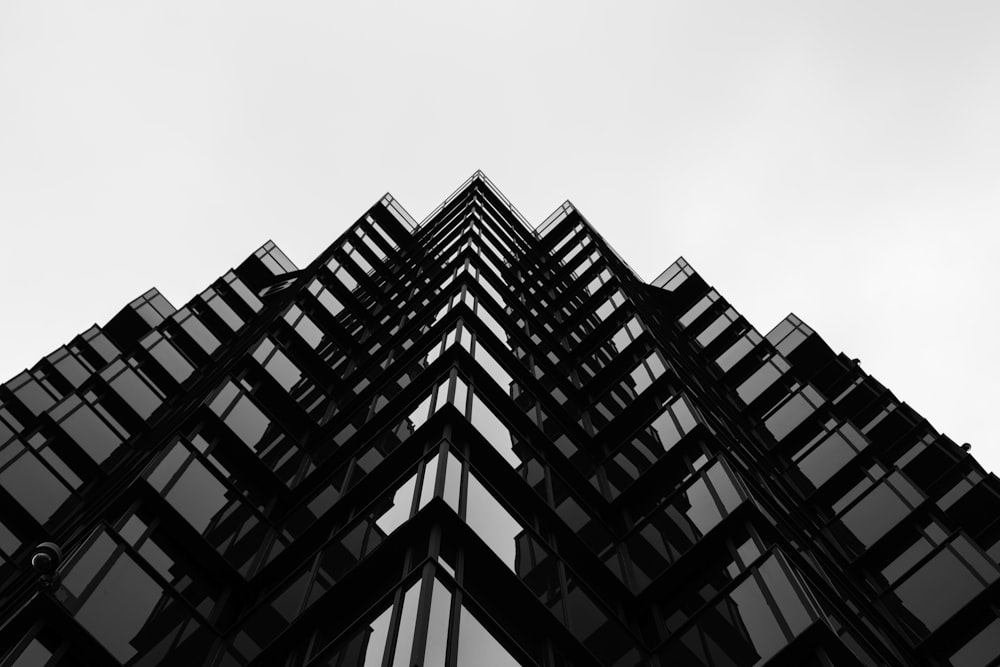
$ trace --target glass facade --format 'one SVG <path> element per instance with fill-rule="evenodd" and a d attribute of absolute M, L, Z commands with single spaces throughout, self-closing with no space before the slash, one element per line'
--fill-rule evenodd
<path fill-rule="evenodd" d="M 682 258 L 645 284 L 569 202 L 534 229 L 479 171 L 420 223 L 387 194 L 303 269 L 270 241 L 179 309 L 150 289 L 101 327 L 94 326 L 0 387 L 0 667 L 37 665 L 538 666 L 944 665 L 986 667 L 1000 657 L 1000 486 L 998 479 L 792 314 L 762 336 Z M 54 572 L 44 571 L 43 543 L 54 543 L 62 553 Z"/>

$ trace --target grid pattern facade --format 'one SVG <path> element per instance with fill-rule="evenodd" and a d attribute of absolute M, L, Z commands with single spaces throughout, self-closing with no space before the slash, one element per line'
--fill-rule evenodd
<path fill-rule="evenodd" d="M 763 337 L 681 258 L 650 284 L 643 283 L 569 202 L 534 229 L 479 171 L 419 225 L 388 194 L 303 270 L 270 242 L 179 310 L 154 289 L 0 387 L 0 666 L 59 665 L 537 665 L 714 665 L 942 665 L 986 667 L 1000 656 L 1000 483 L 975 460 L 792 314 Z M 51 580 L 41 578 L 32 558 L 46 541 L 59 546 L 63 556 Z"/>

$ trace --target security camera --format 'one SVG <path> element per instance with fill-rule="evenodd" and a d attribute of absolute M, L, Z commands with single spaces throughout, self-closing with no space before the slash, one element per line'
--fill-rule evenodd
<path fill-rule="evenodd" d="M 50 542 L 43 542 L 36 546 L 30 561 L 32 567 L 40 576 L 40 584 L 45 588 L 52 586 L 57 579 L 57 571 L 62 561 L 63 554 L 60 548 L 57 544 Z"/>

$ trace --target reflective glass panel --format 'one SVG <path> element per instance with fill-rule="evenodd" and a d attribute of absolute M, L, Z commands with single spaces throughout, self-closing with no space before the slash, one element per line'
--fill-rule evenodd
<path fill-rule="evenodd" d="M 118 659 L 124 662 L 132 658 L 140 648 L 150 648 L 149 641 L 160 639 L 175 626 L 175 614 L 167 614 L 157 619 L 159 607 L 172 601 L 165 597 L 163 589 L 154 581 L 127 555 L 121 554 L 94 592 L 90 595 L 76 615 L 77 620 Z"/>
<path fill-rule="evenodd" d="M 995 619 L 960 649 L 951 656 L 950 662 L 953 667 L 988 667 L 1000 654 L 1000 619 Z"/>
<path fill-rule="evenodd" d="M 928 630 L 933 631 L 983 589 L 983 585 L 977 580 L 969 569 L 948 549 L 943 549 L 923 565 L 896 588 L 895 593 L 909 612 L 913 614 Z"/>
<path fill-rule="evenodd" d="M 520 465 L 521 461 L 515 454 L 513 450 L 513 444 L 510 432 L 488 406 L 480 398 L 474 391 L 472 399 L 472 405 L 471 422 L 479 432 L 503 457 L 513 467 Z"/>
<path fill-rule="evenodd" d="M 429 667 L 436 665 L 445 665 L 445 660 L 447 647 L 449 619 L 451 603 L 451 593 L 436 577 L 433 582 L 433 587 L 427 634 L 427 638 L 423 663 Z"/>
<path fill-rule="evenodd" d="M 120 438 L 101 420 L 97 416 L 89 406 L 83 405 L 64 419 L 60 425 L 73 440 L 83 448 L 97 463 L 101 463 L 108 458 L 121 442 Z"/>
<path fill-rule="evenodd" d="M 479 667 L 518 667 L 519 664 L 506 650 L 478 621 L 463 605 L 460 616 L 458 651 L 456 665 L 475 665 Z"/>
<path fill-rule="evenodd" d="M 466 522 L 508 567 L 515 570 L 518 536 L 525 530 L 478 480 L 475 475 L 469 475 L 466 508 Z"/>
<path fill-rule="evenodd" d="M 62 505 L 70 496 L 70 490 L 30 452 L 26 452 L 0 473 L 0 485 L 36 519 L 40 524 L 44 524 Z M 8 446 L 9 450 L 16 442 Z"/>

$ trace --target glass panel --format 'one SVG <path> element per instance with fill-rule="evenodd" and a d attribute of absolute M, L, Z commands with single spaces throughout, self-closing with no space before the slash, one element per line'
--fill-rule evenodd
<path fill-rule="evenodd" d="M 668 450 L 676 444 L 680 439 L 681 435 L 671 415 L 669 408 L 665 408 L 661 415 L 652 422 L 651 428 L 656 435 L 664 451 Z"/>
<path fill-rule="evenodd" d="M 479 667 L 518 667 L 519 663 L 506 650 L 478 621 L 463 605 L 460 615 L 458 653 L 455 664 L 459 666 L 472 665 Z"/>
<path fill-rule="evenodd" d="M 722 502 L 724 509 L 728 512 L 732 512 L 742 501 L 740 494 L 734 481 L 722 464 L 717 462 L 705 474 Z"/>
<path fill-rule="evenodd" d="M 122 440 L 101 420 L 97 416 L 89 406 L 83 405 L 64 419 L 60 424 L 64 431 L 92 457 L 96 463 L 101 463 L 113 453 Z"/>
<path fill-rule="evenodd" d="M 188 378 L 193 372 L 193 367 L 173 346 L 170 342 L 164 339 L 149 349 L 150 355 L 178 382 L 182 382 Z"/>
<path fill-rule="evenodd" d="M 148 419 L 154 411 L 158 408 L 162 401 L 133 371 L 127 369 L 109 382 L 109 383 L 119 396 L 143 419 Z"/>
<path fill-rule="evenodd" d="M 435 577 L 433 584 L 432 598 L 428 623 L 427 638 L 423 664 L 429 667 L 446 664 L 446 654 L 448 641 L 448 631 L 451 602 L 451 592 Z"/>
<path fill-rule="evenodd" d="M 80 362 L 71 354 L 68 354 L 54 364 L 57 369 L 74 387 L 79 387 L 82 383 L 88 379 L 90 375 Z"/>
<path fill-rule="evenodd" d="M 799 461 L 799 469 L 812 483 L 815 488 L 819 488 L 855 456 L 855 451 L 839 433 L 834 433 Z"/>
<path fill-rule="evenodd" d="M 428 461 L 424 467 L 424 472 L 421 485 L 421 489 L 418 504 L 418 510 L 421 508 L 432 498 L 437 477 L 438 461 L 437 454 L 433 458 Z"/>
<path fill-rule="evenodd" d="M 12 464 L 0 473 L 0 485 L 41 524 L 45 524 L 70 496 L 70 491 L 31 453 L 26 451 Z M 12 443 L 8 448 L 14 447 L 16 443 Z"/>
<path fill-rule="evenodd" d="M 1000 654 L 1000 619 L 996 619 L 951 656 L 950 662 L 953 667 L 986 667 L 994 661 Z"/>
<path fill-rule="evenodd" d="M 506 393 L 510 393 L 513 380 L 500 363 L 482 345 L 477 343 L 475 358 L 478 363 L 482 366 L 487 373 L 501 388 Z"/>
<path fill-rule="evenodd" d="M 33 639 L 24 649 L 17 658 L 17 660 L 11 664 L 11 667 L 44 667 L 52 656 L 52 652 L 45 647 L 37 639 Z"/>
<path fill-rule="evenodd" d="M 705 347 L 710 343 L 727 328 L 736 317 L 735 311 L 731 308 L 718 317 L 699 334 L 696 339 L 701 346 Z"/>
<path fill-rule="evenodd" d="M 882 483 L 876 487 L 863 499 L 842 516 L 842 522 L 865 547 L 871 546 L 890 529 L 909 513 L 910 509 L 887 483 Z"/>
<path fill-rule="evenodd" d="M 765 420 L 765 425 L 775 438 L 780 441 L 815 411 L 815 407 L 800 393 L 793 396 Z"/>
<path fill-rule="evenodd" d="M 523 528 L 479 481 L 475 475 L 469 475 L 466 508 L 466 522 L 477 534 L 500 558 L 509 568 L 515 570 L 517 551 L 516 547 L 518 536 L 524 532 Z"/>
<path fill-rule="evenodd" d="M 419 581 L 409 588 L 403 597 L 401 611 L 397 630 L 394 657 L 391 664 L 395 667 L 407 667 L 409 663 L 409 658 L 412 652 L 412 646 L 415 627 L 420 585 Z"/>
<path fill-rule="evenodd" d="M 444 499 L 457 513 L 459 509 L 459 498 L 462 469 L 462 462 L 449 453 L 447 456 L 447 465 L 445 473 Z"/>
<path fill-rule="evenodd" d="M 755 661 L 734 660 L 734 664 L 757 664 L 772 656 L 785 645 L 787 641 L 756 580 L 750 576 L 713 610 L 721 622 L 717 627 L 721 630 L 731 623 L 726 632 L 713 632 L 714 627 L 704 624 L 710 654 L 731 659 L 737 656 L 755 655 Z M 738 647 L 736 652 L 731 651 L 733 646 Z M 718 660 L 717 664 L 729 664 Z"/>
<path fill-rule="evenodd" d="M 0 552 L 9 556 L 21 545 L 21 541 L 0 521 Z"/>
<path fill-rule="evenodd" d="M 915 543 L 910 546 L 886 566 L 882 570 L 882 574 L 890 584 L 895 582 L 902 575 L 933 549 L 933 545 L 922 535 Z"/>
<path fill-rule="evenodd" d="M 679 318 L 678 322 L 685 328 L 689 326 L 694 320 L 708 309 L 718 298 L 718 294 L 713 290 L 704 297 Z"/>
<path fill-rule="evenodd" d="M 122 554 L 76 615 L 77 620 L 119 660 L 124 662 L 135 656 L 140 647 L 147 648 L 150 637 L 159 639 L 172 629 L 176 614 L 165 614 L 158 619 L 158 608 L 171 601 L 165 595 L 163 589 L 157 584 L 127 555 Z M 147 626 L 147 623 L 162 623 L 166 620 L 166 627 Z"/>
<path fill-rule="evenodd" d="M 933 557 L 895 589 L 895 593 L 909 612 L 913 614 L 929 630 L 933 631 L 981 590 L 983 586 L 972 573 L 949 549 L 945 548 Z"/>
<path fill-rule="evenodd" d="M 715 361 L 723 371 L 727 371 L 743 358 L 755 347 L 756 343 L 745 337 L 743 337 L 736 342 Z"/>
<path fill-rule="evenodd" d="M 516 467 L 522 462 L 513 450 L 513 444 L 510 432 L 487 405 L 480 398 L 474 391 L 472 399 L 472 405 L 471 422 L 479 432 L 501 455 L 511 466 Z"/>
<path fill-rule="evenodd" d="M 991 583 L 998 577 L 997 566 L 986 559 L 975 545 L 969 539 L 962 535 L 958 535 L 952 542 L 952 546 L 958 553 L 986 582 Z"/>
<path fill-rule="evenodd" d="M 366 640 L 367 646 L 364 656 L 364 661 L 362 664 L 366 667 L 370 665 L 373 667 L 381 666 L 385 650 L 391 616 L 392 607 L 391 606 L 372 622 L 370 627 L 365 630 L 367 634 Z"/>
<path fill-rule="evenodd" d="M 282 350 L 276 348 L 270 340 L 265 340 L 253 355 L 265 368 L 272 377 L 287 391 L 291 391 L 294 386 L 302 380 L 303 373 L 285 354 Z M 275 350 L 268 360 L 267 354 L 271 350 Z"/>
<path fill-rule="evenodd" d="M 80 597 L 87 585 L 91 583 L 98 572 L 111 556 L 116 548 L 116 543 L 106 533 L 102 531 L 79 559 L 74 562 L 71 568 L 62 581 L 64 587 L 76 597 Z"/>
<path fill-rule="evenodd" d="M 147 478 L 150 485 L 154 487 L 157 491 L 162 491 L 164 486 L 168 483 L 170 479 L 188 457 L 190 453 L 186 448 L 179 444 L 175 444 L 168 454 Z"/>
<path fill-rule="evenodd" d="M 227 504 L 228 489 L 197 460 L 193 460 L 181 475 L 166 495 L 166 499 L 197 531 L 204 533 L 215 517 Z"/>
<path fill-rule="evenodd" d="M 773 357 L 742 383 L 737 389 L 737 393 L 744 402 L 749 404 L 768 388 L 788 370 L 788 364 L 779 357 Z"/>
<path fill-rule="evenodd" d="M 32 379 L 28 378 L 26 382 L 19 387 L 12 390 L 15 395 L 24 405 L 27 409 L 37 416 L 52 406 L 56 401 L 43 389 L 41 385 Z M 12 385 L 23 378 L 27 378 L 27 372 L 9 382 L 8 386 Z"/>
<path fill-rule="evenodd" d="M 206 303 L 226 324 L 231 330 L 235 332 L 243 326 L 244 322 L 220 296 L 213 295 L 206 298 Z"/>
<path fill-rule="evenodd" d="M 252 448 L 259 444 L 271 422 L 247 396 L 241 396 L 224 420 L 227 425 L 246 445 Z"/>
<path fill-rule="evenodd" d="M 416 475 L 413 475 L 396 490 L 387 506 L 376 510 L 375 515 L 375 524 L 382 529 L 384 535 L 388 535 L 409 518 L 414 493 L 416 486 Z"/>
<path fill-rule="evenodd" d="M 220 342 L 196 317 L 192 315 L 182 322 L 180 326 L 206 353 L 211 354 L 220 346 Z M 179 316 L 187 310 L 183 309 L 177 312 Z"/>
<path fill-rule="evenodd" d="M 769 591 L 775 599 L 778 606 L 793 634 L 797 634 L 806 628 L 811 622 L 812 618 L 795 589 L 794 585 L 780 565 L 777 556 L 771 556 L 760 566 L 759 571 Z"/>

